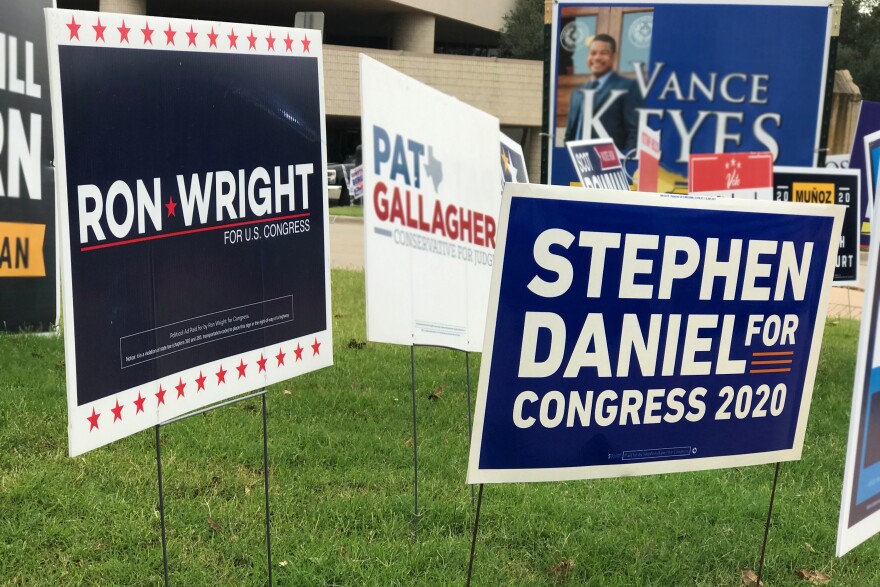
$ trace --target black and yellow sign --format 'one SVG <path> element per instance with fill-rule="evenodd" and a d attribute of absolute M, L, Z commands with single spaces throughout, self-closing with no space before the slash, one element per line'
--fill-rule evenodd
<path fill-rule="evenodd" d="M 792 186 L 793 196 L 792 201 L 796 202 L 811 203 L 820 203 L 831 204 L 835 203 L 835 184 L 831 183 L 793 182 Z"/>
<path fill-rule="evenodd" d="M 54 173 L 51 163 L 53 151 L 46 37 L 43 9 L 52 6 L 52 0 L 3 0 L 0 4 L 0 131 L 0 331 L 49 330 L 57 321 L 57 281 L 55 227 Z"/>
<path fill-rule="evenodd" d="M 46 273 L 43 249 L 46 225 L 0 222 L 0 278 L 17 277 L 45 277 Z"/>

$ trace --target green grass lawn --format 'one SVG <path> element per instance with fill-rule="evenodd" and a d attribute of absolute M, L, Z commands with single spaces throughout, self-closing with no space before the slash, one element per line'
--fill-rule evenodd
<path fill-rule="evenodd" d="M 357 205 L 351 206 L 333 206 L 329 208 L 329 214 L 332 216 L 342 216 L 363 218 L 363 206 Z"/>
<path fill-rule="evenodd" d="M 372 344 L 357 348 L 365 338 L 363 272 L 333 271 L 335 367 L 274 386 L 269 395 L 270 461 L 275 584 L 280 586 L 345 585 L 464 585 L 474 510 L 465 480 L 468 444 L 464 354 L 417 347 L 421 519 L 417 541 L 412 539 L 412 468 L 409 348 Z M 756 568 L 773 473 L 773 465 L 738 469 L 597 481 L 485 486 L 473 585 L 741 586 L 740 568 Z M 162 585 L 162 577 L 154 437 L 152 429 L 74 459 L 67 457 L 63 347 L 58 337 L 0 335 L 0 586 Z M 265 585 L 261 418 L 258 398 L 162 428 L 163 458 L 171 581 L 172 585 Z M 809 585 L 794 575 L 800 569 L 821 570 L 831 576 L 831 586 L 880 586 L 880 538 L 875 538 L 838 561 L 834 553 L 858 323 L 842 320 L 828 322 L 802 461 L 782 466 L 764 576 L 768 587 Z M 479 357 L 471 356 L 475 396 Z M 427 398 L 442 386 L 439 400 Z"/>

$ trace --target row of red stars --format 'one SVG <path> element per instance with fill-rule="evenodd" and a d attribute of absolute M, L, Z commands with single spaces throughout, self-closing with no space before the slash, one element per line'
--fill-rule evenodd
<path fill-rule="evenodd" d="M 89 423 L 89 431 L 99 428 L 99 419 L 101 415 L 93 407 L 91 416 L 86 418 Z M 117 397 L 114 407 L 109 410 L 113 413 L 113 422 L 121 421 L 124 404 L 120 404 Z M 144 412 L 144 403 L 147 398 L 142 396 L 141 392 L 138 392 L 138 397 L 133 403 L 137 413 Z M 173 387 L 177 392 L 177 399 L 185 397 L 185 388 L 187 384 L 179 377 L 179 384 Z M 241 359 L 239 365 L 234 368 L 238 371 L 238 379 L 247 378 L 246 371 L 248 365 Z M 165 403 L 165 396 L 167 392 L 160 383 L 158 392 L 154 394 L 157 399 L 157 406 Z M 217 385 L 224 384 L 228 370 L 224 370 L 221 363 L 219 371 L 214 375 L 218 378 Z M 206 378 L 200 370 L 199 377 L 195 381 L 197 388 L 197 392 L 204 390 Z M 268 359 L 261 354 L 260 359 L 256 361 L 259 368 L 258 373 L 266 371 L 266 364 Z M 294 348 L 295 361 L 301 361 L 304 349 L 298 342 L 296 350 Z M 283 366 L 286 355 L 280 347 L 279 354 L 275 356 L 278 367 Z M 319 355 L 321 343 L 315 338 L 314 344 L 310 345 L 314 356 Z"/>
<path fill-rule="evenodd" d="M 283 39 L 274 38 L 270 30 L 268 36 L 264 38 L 268 51 L 275 51 L 275 42 L 282 39 L 285 44 L 285 52 L 293 52 L 294 39 L 289 34 Z M 75 16 L 72 16 L 71 22 L 67 24 L 70 35 L 69 40 L 82 40 L 79 35 L 80 29 L 83 25 L 75 21 Z M 105 33 L 107 26 L 101 24 L 99 17 L 96 25 L 91 25 L 95 33 L 95 42 L 100 41 L 106 42 Z M 149 21 L 140 31 L 143 36 L 143 44 L 153 44 L 152 35 L 156 30 L 149 27 Z M 121 27 L 116 27 L 120 36 L 120 42 L 130 43 L 129 33 L 132 29 L 126 26 L 124 19 Z M 163 31 L 166 37 L 166 46 L 176 46 L 174 38 L 178 31 L 173 30 L 170 21 L 167 29 Z M 188 46 L 197 46 L 196 40 L 199 35 L 191 24 L 189 32 L 183 31 L 188 38 Z M 210 33 L 205 33 L 209 40 L 209 47 L 218 48 L 217 39 L 220 35 L 214 32 L 213 25 Z M 226 35 L 230 49 L 236 48 L 239 37 L 232 28 L 230 34 Z M 256 45 L 259 37 L 254 36 L 252 28 L 247 38 L 250 50 L 256 50 Z M 303 52 L 310 53 L 310 41 L 305 34 L 302 40 Z"/>

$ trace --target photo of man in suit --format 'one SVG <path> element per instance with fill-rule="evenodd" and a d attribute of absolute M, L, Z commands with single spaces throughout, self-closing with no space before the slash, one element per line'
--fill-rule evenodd
<path fill-rule="evenodd" d="M 596 34 L 590 43 L 587 59 L 587 65 L 592 75 L 592 80 L 572 91 L 569 106 L 565 135 L 565 141 L 595 138 L 611 138 L 618 150 L 625 154 L 629 151 L 636 148 L 638 128 L 638 113 L 636 109 L 641 106 L 642 98 L 635 81 L 619 75 L 613 69 L 617 53 L 617 43 L 613 36 L 605 34 Z"/>

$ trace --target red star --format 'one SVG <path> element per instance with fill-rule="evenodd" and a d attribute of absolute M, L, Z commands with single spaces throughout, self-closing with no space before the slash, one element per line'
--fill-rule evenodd
<path fill-rule="evenodd" d="M 274 46 L 276 39 L 272 36 L 271 32 L 270 32 L 268 37 L 266 38 L 268 51 L 269 50 L 274 51 Z"/>
<path fill-rule="evenodd" d="M 227 372 L 227 371 L 223 369 L 223 368 L 221 364 L 219 371 L 215 374 L 217 376 L 218 380 L 218 385 L 222 383 L 225 383 L 225 376 Z"/>
<path fill-rule="evenodd" d="M 121 413 L 124 406 L 120 405 L 117 398 L 115 407 L 110 410 L 114 415 L 113 421 L 115 422 L 122 419 L 122 415 Z"/>
<path fill-rule="evenodd" d="M 173 201 L 169 194 L 169 201 L 164 205 L 167 209 L 167 217 L 176 216 L 176 209 L 177 203 Z"/>
<path fill-rule="evenodd" d="M 287 35 L 285 39 L 284 38 L 285 46 L 286 46 L 285 50 L 289 52 L 292 52 L 292 44 L 294 40 L 294 39 L 290 38 L 290 36 L 288 32 Z"/>
<path fill-rule="evenodd" d="M 234 34 L 234 29 L 232 29 L 230 34 L 226 36 L 229 38 L 230 48 L 237 48 L 237 42 L 238 36 Z"/>
<path fill-rule="evenodd" d="M 185 33 L 189 39 L 188 46 L 195 46 L 196 44 L 196 39 L 198 35 L 193 29 L 193 27 L 191 24 L 190 31 Z M 169 27 L 170 29 L 170 24 Z"/>
<path fill-rule="evenodd" d="M 213 26 L 211 29 L 211 33 L 208 33 L 207 35 L 209 39 L 209 47 L 212 46 L 216 48 L 217 47 L 216 40 L 218 36 L 219 35 L 214 32 Z"/>
<path fill-rule="evenodd" d="M 184 391 L 186 383 L 182 382 L 182 378 L 179 378 L 179 383 L 175 388 L 177 391 L 177 397 L 178 399 L 185 396 L 185 392 Z"/>
<path fill-rule="evenodd" d="M 295 348 L 294 350 L 295 356 L 295 360 L 298 361 L 302 360 L 302 353 L 304 349 L 301 347 L 299 343 L 298 342 L 296 350 Z"/>
<path fill-rule="evenodd" d="M 101 24 L 100 17 L 97 22 L 97 25 L 93 25 L 93 29 L 95 30 L 96 36 L 96 42 L 99 40 L 107 41 L 104 36 L 104 32 L 107 27 Z"/>
<path fill-rule="evenodd" d="M 275 356 L 278 362 L 278 366 L 284 365 L 284 359 L 286 355 L 285 354 L 281 348 L 279 350 L 279 354 Z"/>
<path fill-rule="evenodd" d="M 258 372 L 261 372 L 266 371 L 266 365 L 267 359 L 263 357 L 262 352 L 260 358 L 257 362 L 259 368 Z"/>
<path fill-rule="evenodd" d="M 199 377 L 195 380 L 197 384 L 198 388 L 197 387 L 197 392 L 205 389 L 205 383 L 206 377 L 202 374 L 201 370 L 199 376 Z"/>
<path fill-rule="evenodd" d="M 75 22 L 75 17 L 72 16 L 71 23 L 65 25 L 69 28 L 70 34 L 70 40 L 75 38 L 79 40 L 80 38 L 78 33 L 81 26 Z M 96 423 L 94 427 L 98 427 Z M 97 422 L 97 419 L 94 421 Z"/>
<path fill-rule="evenodd" d="M 249 49 L 254 49 L 256 48 L 255 44 L 256 44 L 257 39 L 258 38 L 253 35 L 253 31 L 251 29 L 251 33 L 247 38 L 249 42 Z"/>
<path fill-rule="evenodd" d="M 163 31 L 166 36 L 166 46 L 171 45 L 175 45 L 174 41 L 174 37 L 176 33 L 171 27 L 170 22 L 169 22 L 167 30 Z"/>
<path fill-rule="evenodd" d="M 315 338 L 315 342 L 311 345 L 310 345 L 313 351 L 313 356 L 319 355 L 319 351 L 321 344 L 322 343 L 318 342 L 317 338 Z"/>
<path fill-rule="evenodd" d="M 129 43 L 128 34 L 131 29 L 125 25 L 125 21 L 123 19 L 122 26 L 117 28 L 120 34 L 120 42 L 124 41 Z"/>
<path fill-rule="evenodd" d="M 242 359 L 239 366 L 235 367 L 238 371 L 238 377 L 239 379 L 243 377 L 245 377 L 245 372 L 247 365 L 248 364 L 243 363 L 243 359 Z"/>
<path fill-rule="evenodd" d="M 165 404 L 164 397 L 167 390 L 164 390 L 160 383 L 159 391 L 155 395 L 157 398 L 158 401 L 156 405 Z"/>
<path fill-rule="evenodd" d="M 138 397 L 134 402 L 135 407 L 136 405 L 136 414 L 142 412 L 144 412 L 144 408 L 143 405 L 146 398 L 142 397 L 140 391 Z"/>
<path fill-rule="evenodd" d="M 100 416 L 100 413 L 96 413 L 93 406 L 92 415 L 86 419 L 90 422 L 90 433 L 94 429 L 99 428 L 98 424 L 98 420 Z"/>
<path fill-rule="evenodd" d="M 303 40 L 301 42 L 303 46 L 303 51 L 306 52 L 310 52 L 310 51 L 309 47 L 311 42 L 308 38 L 304 36 Z"/>
<path fill-rule="evenodd" d="M 145 25 L 145 28 L 141 29 L 141 31 L 144 36 L 144 44 L 148 43 L 152 44 L 152 35 L 154 30 L 149 27 L 148 21 Z"/>

